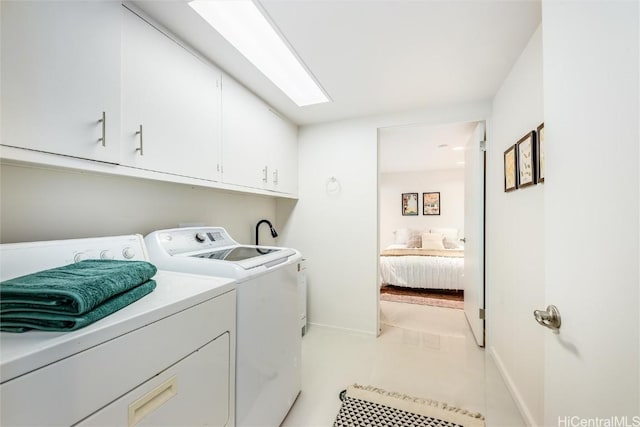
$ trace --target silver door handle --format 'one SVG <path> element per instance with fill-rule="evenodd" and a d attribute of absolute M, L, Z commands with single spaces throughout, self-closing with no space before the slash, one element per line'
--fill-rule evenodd
<path fill-rule="evenodd" d="M 277 185 L 278 183 L 278 169 L 276 169 L 273 173 L 273 183 Z"/>
<path fill-rule="evenodd" d="M 561 325 L 561 318 L 560 313 L 557 307 L 553 305 L 549 305 L 546 310 L 536 310 L 533 312 L 535 320 L 541 325 L 553 330 L 553 331 L 557 333 Z"/>
<path fill-rule="evenodd" d="M 268 181 L 268 166 L 265 166 L 263 170 L 263 182 L 267 183 Z"/>
<path fill-rule="evenodd" d="M 103 110 L 101 118 L 97 123 L 101 123 L 101 127 L 102 137 L 98 139 L 98 142 L 101 142 L 102 146 L 106 148 L 106 114 Z"/>
<path fill-rule="evenodd" d="M 140 145 L 139 146 L 135 151 L 140 153 L 141 156 L 143 156 L 143 130 L 142 125 L 139 125 L 139 130 L 134 133 L 139 136 Z"/>
<path fill-rule="evenodd" d="M 460 242 L 466 243 L 466 238 L 462 238 L 458 240 L 462 241 Z"/>

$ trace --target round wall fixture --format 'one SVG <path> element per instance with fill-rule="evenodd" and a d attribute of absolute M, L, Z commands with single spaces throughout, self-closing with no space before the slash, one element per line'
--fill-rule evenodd
<path fill-rule="evenodd" d="M 326 185 L 326 190 L 327 194 L 331 195 L 335 195 L 339 193 L 341 189 L 340 182 L 339 184 L 338 180 L 333 176 L 327 180 Z"/>

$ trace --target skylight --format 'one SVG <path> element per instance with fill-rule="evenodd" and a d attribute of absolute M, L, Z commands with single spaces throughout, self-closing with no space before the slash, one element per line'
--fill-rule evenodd
<path fill-rule="evenodd" d="M 193 0 L 188 3 L 191 7 L 294 102 L 299 106 L 303 106 L 329 102 L 329 99 L 256 6 L 251 0 Z"/>

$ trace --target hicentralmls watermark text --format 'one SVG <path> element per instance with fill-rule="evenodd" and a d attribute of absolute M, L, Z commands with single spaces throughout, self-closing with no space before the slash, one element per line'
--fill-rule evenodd
<path fill-rule="evenodd" d="M 625 416 L 615 416 L 604 418 L 596 417 L 590 418 L 575 416 L 559 416 L 557 426 L 560 427 L 640 427 L 640 415 L 631 417 Z"/>

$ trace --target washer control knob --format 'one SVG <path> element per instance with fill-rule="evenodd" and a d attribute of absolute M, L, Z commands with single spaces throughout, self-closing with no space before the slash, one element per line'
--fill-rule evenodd
<path fill-rule="evenodd" d="M 196 241 L 201 242 L 199 243 L 205 242 L 206 238 L 205 234 L 201 233 L 196 233 L 195 237 Z"/>
<path fill-rule="evenodd" d="M 123 249 L 122 254 L 125 259 L 131 259 L 135 257 L 135 252 L 131 247 L 127 247 Z"/>
<path fill-rule="evenodd" d="M 88 259 L 88 255 L 85 253 L 81 252 L 74 254 L 74 261 L 77 262 L 79 262 Z"/>
<path fill-rule="evenodd" d="M 114 258 L 114 257 L 113 253 L 109 250 L 102 250 L 100 254 L 100 258 L 106 260 L 113 260 Z"/>

